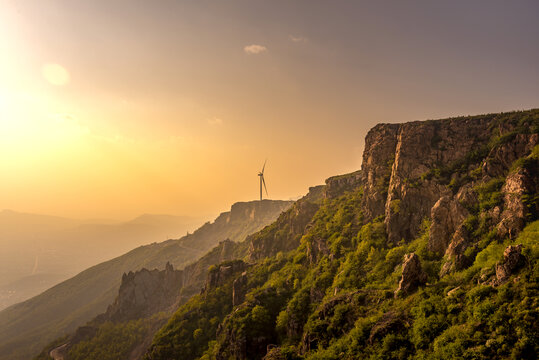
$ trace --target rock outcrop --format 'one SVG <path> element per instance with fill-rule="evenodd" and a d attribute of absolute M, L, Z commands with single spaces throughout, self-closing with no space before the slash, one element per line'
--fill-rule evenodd
<path fill-rule="evenodd" d="M 425 176 L 429 171 L 465 158 L 473 149 L 488 141 L 490 134 L 488 130 L 490 123 L 488 119 L 474 119 L 452 119 L 439 121 L 415 122 L 402 124 L 399 129 L 395 154 L 395 159 L 392 169 L 385 209 L 385 223 L 389 241 L 395 243 L 403 239 L 408 241 L 416 237 L 419 233 L 421 223 L 424 218 L 429 216 L 433 206 L 441 197 L 450 195 L 451 191 L 443 182 L 433 177 L 429 179 Z M 399 205 L 397 212 L 393 205 L 396 201 Z"/>
<path fill-rule="evenodd" d="M 234 260 L 232 261 L 228 261 L 220 264 L 211 269 L 208 273 L 206 283 L 204 287 L 204 291 L 208 291 L 222 285 L 233 277 L 236 273 L 245 271 L 249 265 L 241 260 Z"/>
<path fill-rule="evenodd" d="M 418 288 L 418 287 L 426 282 L 427 277 L 422 269 L 420 260 L 418 255 L 414 253 L 404 255 L 404 261 L 402 267 L 402 275 L 399 284 L 398 288 L 395 292 L 395 296 L 404 295 L 408 294 L 412 292 Z"/>
<path fill-rule="evenodd" d="M 535 133 L 527 134 L 520 133 L 522 134 L 516 134 L 508 141 L 503 144 L 503 146 L 499 146 L 492 148 L 482 165 L 482 173 L 483 177 L 488 177 L 493 178 L 503 176 L 516 160 L 531 152 L 534 147 L 539 143 L 539 134 Z M 498 134 L 501 136 L 511 134 L 513 127 L 508 123 L 504 124 L 499 124 Z"/>
<path fill-rule="evenodd" d="M 507 236 L 513 240 L 524 226 L 528 216 L 537 217 L 537 210 L 534 204 L 527 205 L 524 200 L 525 196 L 537 193 L 539 183 L 537 180 L 537 165 L 535 161 L 527 168 L 520 167 L 508 175 L 502 190 L 504 198 L 504 209 L 500 216 L 501 220 L 497 226 L 497 230 L 499 237 L 503 237 Z"/>
<path fill-rule="evenodd" d="M 526 258 L 521 254 L 522 250 L 522 244 L 513 246 L 513 245 L 507 247 L 504 252 L 504 258 L 503 262 L 496 264 L 496 280 L 495 284 L 502 284 L 513 274 L 521 267 L 525 264 Z"/>
<path fill-rule="evenodd" d="M 384 214 L 387 197 L 387 193 L 391 172 L 395 157 L 395 152 L 397 141 L 397 136 L 400 126 L 399 124 L 378 124 L 367 133 L 365 140 L 365 146 L 363 154 L 362 170 L 361 174 L 364 193 L 362 201 L 362 206 L 364 210 L 364 222 L 366 223 L 371 221 L 375 218 Z"/>
<path fill-rule="evenodd" d="M 465 256 L 465 251 L 470 245 L 470 239 L 467 228 L 461 225 L 457 230 L 452 237 L 451 241 L 445 253 L 446 260 L 442 266 L 442 268 L 440 272 L 440 276 L 443 276 L 447 274 L 452 271 L 456 271 L 461 270 L 469 264 L 469 259 Z"/>
<path fill-rule="evenodd" d="M 174 269 L 170 263 L 167 263 L 164 271 L 143 269 L 139 271 L 128 273 L 123 275 L 119 293 L 114 303 L 109 306 L 106 313 L 101 318 L 114 322 L 125 321 L 145 317 L 160 311 L 164 311 L 176 303 L 181 289 L 183 285 L 182 276 L 182 271 Z"/>
<path fill-rule="evenodd" d="M 326 180 L 326 185 L 324 191 L 325 198 L 331 199 L 340 196 L 348 191 L 352 191 L 356 189 L 361 185 L 362 174 L 360 170 L 355 172 L 343 175 L 331 177 Z"/>
<path fill-rule="evenodd" d="M 389 242 L 410 241 L 418 236 L 423 219 L 433 217 L 429 250 L 444 254 L 452 236 L 467 215 L 465 203 L 469 201 L 474 202 L 473 181 L 468 175 L 472 170 L 479 169 L 482 178 L 478 180 L 485 182 L 494 177 L 505 176 L 514 161 L 528 154 L 539 141 L 539 133 L 516 133 L 517 122 L 497 123 L 495 116 L 481 116 L 399 124 L 380 124 L 371 129 L 366 137 L 362 169 L 360 175 L 364 193 L 362 201 L 364 223 L 383 215 Z M 500 226 L 500 232 L 515 233 L 514 229 L 521 227 L 521 223 L 518 219 L 522 212 L 520 206 L 509 212 L 517 214 Z M 498 123 L 500 136 L 505 136 L 504 141 L 490 149 L 487 145 L 494 134 L 492 127 Z"/>
<path fill-rule="evenodd" d="M 477 197 L 473 191 L 471 185 L 467 184 L 461 188 L 455 196 L 449 195 L 442 196 L 433 206 L 430 213 L 431 225 L 429 231 L 429 236 L 428 249 L 433 252 L 440 254 L 444 253 L 448 247 L 453 235 L 469 214 L 466 206 L 470 207 L 477 201 Z"/>
<path fill-rule="evenodd" d="M 324 195 L 324 186 L 319 186 L 310 188 L 308 194 L 299 200 L 289 209 L 285 212 L 281 214 L 275 223 L 267 227 L 258 233 L 248 237 L 246 241 L 249 244 L 248 257 L 250 261 L 255 261 L 267 257 L 272 256 L 281 251 L 284 252 L 289 251 L 295 248 L 299 245 L 299 240 L 304 233 L 308 224 L 316 212 L 319 208 Z"/>
<path fill-rule="evenodd" d="M 248 273 L 244 272 L 238 278 L 234 280 L 233 284 L 232 295 L 232 302 L 233 306 L 237 306 L 243 302 L 244 301 L 247 290 L 247 274 Z"/>

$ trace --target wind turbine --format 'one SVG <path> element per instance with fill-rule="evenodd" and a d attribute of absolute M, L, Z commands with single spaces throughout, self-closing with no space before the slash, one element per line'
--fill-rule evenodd
<path fill-rule="evenodd" d="M 260 201 L 262 201 L 263 195 L 262 191 L 262 187 L 263 185 L 266 192 L 267 197 L 268 195 L 268 194 L 264 178 L 264 171 L 267 160 L 266 158 L 266 160 L 261 171 L 258 175 L 260 179 Z"/>

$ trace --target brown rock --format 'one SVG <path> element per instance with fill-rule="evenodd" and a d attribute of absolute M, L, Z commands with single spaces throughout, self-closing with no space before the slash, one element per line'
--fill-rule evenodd
<path fill-rule="evenodd" d="M 326 185 L 324 189 L 325 197 L 329 199 L 337 197 L 342 195 L 348 191 L 353 191 L 361 185 L 361 177 L 362 179 L 361 171 L 356 171 L 349 174 L 331 177 L 326 180 Z"/>
<path fill-rule="evenodd" d="M 511 245 L 506 248 L 504 252 L 504 259 L 502 263 L 496 264 L 496 276 L 497 284 L 500 284 L 504 282 L 514 273 L 521 267 L 525 264 L 526 259 L 521 253 L 523 245 L 521 244 L 515 246 Z"/>
<path fill-rule="evenodd" d="M 502 189 L 504 196 L 504 209 L 500 216 L 501 220 L 497 227 L 497 233 L 502 238 L 507 236 L 513 240 L 516 236 L 523 228 L 526 222 L 526 218 L 530 212 L 523 200 L 524 195 L 537 192 L 537 186 L 535 177 L 528 169 L 520 168 L 507 176 L 506 181 Z"/>
<path fill-rule="evenodd" d="M 395 292 L 395 296 L 402 294 L 405 295 L 410 293 L 417 289 L 417 287 L 425 283 L 427 278 L 426 274 L 423 272 L 420 261 L 419 257 L 414 253 L 404 255 L 404 261 L 402 267 L 402 275 L 399 284 L 398 288 Z"/>
<path fill-rule="evenodd" d="M 385 210 L 385 223 L 389 241 L 395 243 L 402 239 L 408 241 L 418 236 L 423 218 L 429 217 L 432 208 L 441 197 L 453 195 L 450 189 L 437 178 L 427 179 L 421 179 L 422 175 L 433 169 L 442 167 L 465 158 L 468 153 L 487 141 L 490 136 L 488 129 L 490 122 L 488 118 L 471 119 L 467 118 L 460 118 L 426 122 L 413 122 L 400 125 L 395 153 L 395 161 L 392 168 Z M 394 211 L 394 201 L 399 201 L 400 212 Z"/>
<path fill-rule="evenodd" d="M 440 272 L 440 276 L 443 276 L 447 274 L 452 271 L 457 271 L 462 269 L 466 267 L 469 263 L 469 259 L 465 255 L 465 250 L 469 247 L 470 243 L 468 232 L 464 226 L 460 226 L 457 230 L 453 236 L 449 245 L 445 253 L 446 260 L 442 267 Z"/>
<path fill-rule="evenodd" d="M 244 301 L 247 290 L 247 272 L 243 272 L 240 277 L 234 280 L 233 285 L 233 292 L 232 296 L 233 298 L 232 300 L 233 306 L 237 306 L 243 302 Z"/>
<path fill-rule="evenodd" d="M 530 153 L 533 148 L 539 143 L 539 134 L 535 133 L 536 134 L 518 134 L 510 141 L 500 146 L 493 148 L 485 160 L 482 167 L 482 172 L 484 177 L 488 176 L 493 178 L 496 177 L 505 176 L 506 172 L 510 168 L 514 161 Z M 510 131 L 510 129 L 506 129 L 505 131 Z"/>
<path fill-rule="evenodd" d="M 167 263 L 165 270 L 160 271 L 156 269 L 152 270 L 142 269 L 136 272 L 130 272 L 123 275 L 118 295 L 114 303 L 109 306 L 105 314 L 98 316 L 97 320 L 124 321 L 140 318 L 153 314 L 160 311 L 165 311 L 176 302 L 183 284 L 182 275 L 182 271 L 178 270 L 174 270 L 171 264 Z"/>
<path fill-rule="evenodd" d="M 443 254 L 446 250 L 453 234 L 457 228 L 464 220 L 468 214 L 468 211 L 460 204 L 458 196 L 454 198 L 449 196 L 442 196 L 431 209 L 431 226 L 429 232 L 429 239 L 428 246 L 429 250 L 441 254 Z"/>
<path fill-rule="evenodd" d="M 361 175 L 364 194 L 362 201 L 362 206 L 364 214 L 364 222 L 366 223 L 371 221 L 378 216 L 384 215 L 389 181 L 391 174 L 391 170 L 394 160 L 397 141 L 397 135 L 399 128 L 399 124 L 378 124 L 369 131 L 365 139 L 365 149 L 363 154 L 362 171 Z"/>
<path fill-rule="evenodd" d="M 205 288 L 204 286 L 204 291 L 207 291 L 213 289 L 222 285 L 238 272 L 242 272 L 247 269 L 248 265 L 241 260 L 233 260 L 220 264 L 216 267 L 210 270 L 208 273 Z"/>

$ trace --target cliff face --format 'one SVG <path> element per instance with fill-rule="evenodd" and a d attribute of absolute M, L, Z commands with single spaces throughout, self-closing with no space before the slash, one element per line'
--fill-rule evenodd
<path fill-rule="evenodd" d="M 400 124 L 379 124 L 366 135 L 362 170 L 329 178 L 324 186 L 311 188 L 307 196 L 299 200 L 275 222 L 236 246 L 232 252 L 248 262 L 226 263 L 211 270 L 202 296 L 180 308 L 172 319 L 158 334 L 145 358 L 154 360 L 181 357 L 187 359 L 258 359 L 303 358 L 308 359 L 446 357 L 472 359 L 481 348 L 483 358 L 505 356 L 515 333 L 530 333 L 521 326 L 517 332 L 510 323 L 504 331 L 505 341 L 487 335 L 479 340 L 476 334 L 498 334 L 500 324 L 490 318 L 485 309 L 499 309 L 496 319 L 513 316 L 508 309 L 528 297 L 528 282 L 532 282 L 537 250 L 533 240 L 521 245 L 504 245 L 519 238 L 522 231 L 529 236 L 529 224 L 538 218 L 539 110 Z M 534 345 L 523 345 L 514 352 L 528 358 Z M 459 341 L 475 344 L 467 349 L 443 348 Z M 513 286 L 500 290 L 495 305 L 492 299 L 500 286 Z M 520 319 L 529 326 L 534 319 Z M 190 337 L 190 331 L 198 334 L 196 340 Z"/>
<path fill-rule="evenodd" d="M 304 233 L 307 226 L 318 209 L 325 195 L 325 186 L 310 187 L 308 194 L 294 203 L 290 209 L 280 215 L 276 222 L 246 239 L 248 246 L 248 257 L 250 261 L 255 261 L 270 256 L 274 255 L 279 252 L 283 252 L 291 250 L 298 246 L 301 237 Z"/>
<path fill-rule="evenodd" d="M 495 115 L 470 118 L 461 118 L 400 124 L 380 124 L 370 130 L 366 137 L 362 171 L 362 181 L 364 189 L 363 206 L 364 221 L 368 222 L 379 216 L 384 216 L 388 242 L 396 243 L 402 240 L 408 241 L 418 236 L 423 219 L 433 217 L 434 222 L 432 232 L 433 237 L 432 250 L 444 252 L 450 240 L 447 237 L 453 234 L 468 214 L 463 204 L 468 202 L 473 195 L 470 190 L 474 183 L 505 175 L 514 161 L 530 153 L 539 140 L 538 133 L 515 134 L 503 144 L 489 148 L 489 141 L 498 133 L 503 136 L 515 131 L 519 123 L 497 123 Z M 477 169 L 474 180 L 470 177 L 470 173 Z"/>
<path fill-rule="evenodd" d="M 183 273 L 179 270 L 175 270 L 171 264 L 167 263 L 165 269 L 161 271 L 156 269 L 152 270 L 144 269 L 134 272 L 124 273 L 117 298 L 108 308 L 105 314 L 99 317 L 97 320 L 118 322 L 131 320 L 149 316 L 158 312 L 167 310 L 176 303 L 183 285 Z"/>
<path fill-rule="evenodd" d="M 287 210 L 294 203 L 293 201 L 271 200 L 266 200 L 261 201 L 239 202 L 232 205 L 230 211 L 221 213 L 212 223 L 207 223 L 193 233 L 182 238 L 182 246 L 188 247 L 192 247 L 206 251 L 212 248 L 215 244 L 216 236 L 218 241 L 228 239 L 235 242 L 243 241 L 245 237 L 259 230 L 266 225 L 274 221 L 280 213 Z"/>

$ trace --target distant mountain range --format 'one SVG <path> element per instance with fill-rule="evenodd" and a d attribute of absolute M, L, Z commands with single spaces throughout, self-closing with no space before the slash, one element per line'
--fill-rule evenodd
<path fill-rule="evenodd" d="M 204 220 L 183 216 L 159 215 L 146 214 L 129 221 L 119 223 L 108 220 L 78 220 L 53 216 L 22 213 L 9 210 L 5 210 L 0 212 L 0 283 L 0 310 L 10 305 L 27 299 L 36 295 L 55 284 L 95 264 L 112 258 L 141 245 L 183 235 L 199 226 Z"/>
<path fill-rule="evenodd" d="M 169 240 L 139 247 L 121 256 L 94 266 L 30 299 L 0 311 L 0 360 L 27 359 L 36 354 L 50 341 L 75 329 L 105 310 L 117 294 L 123 273 L 144 268 L 155 269 L 164 269 L 166 263 L 170 262 L 175 268 L 181 269 L 202 256 L 209 250 L 223 240 L 240 241 L 275 220 L 281 212 L 291 206 L 292 201 L 282 201 L 262 200 L 264 201 L 243 202 L 234 204 L 229 212 L 222 213 L 212 222 L 208 222 L 192 233 L 188 234 L 177 240 Z M 98 226 L 99 229 L 109 228 L 115 230 L 117 234 L 125 234 L 128 229 L 146 229 L 148 222 L 164 222 L 167 217 L 142 216 L 127 224 L 116 226 Z M 95 249 L 112 245 L 102 240 L 93 245 Z M 73 260 L 84 260 L 84 253 L 75 254 Z M 95 228 L 89 225 L 80 225 L 78 229 L 86 227 Z M 158 236 L 154 241 L 160 241 Z"/>

